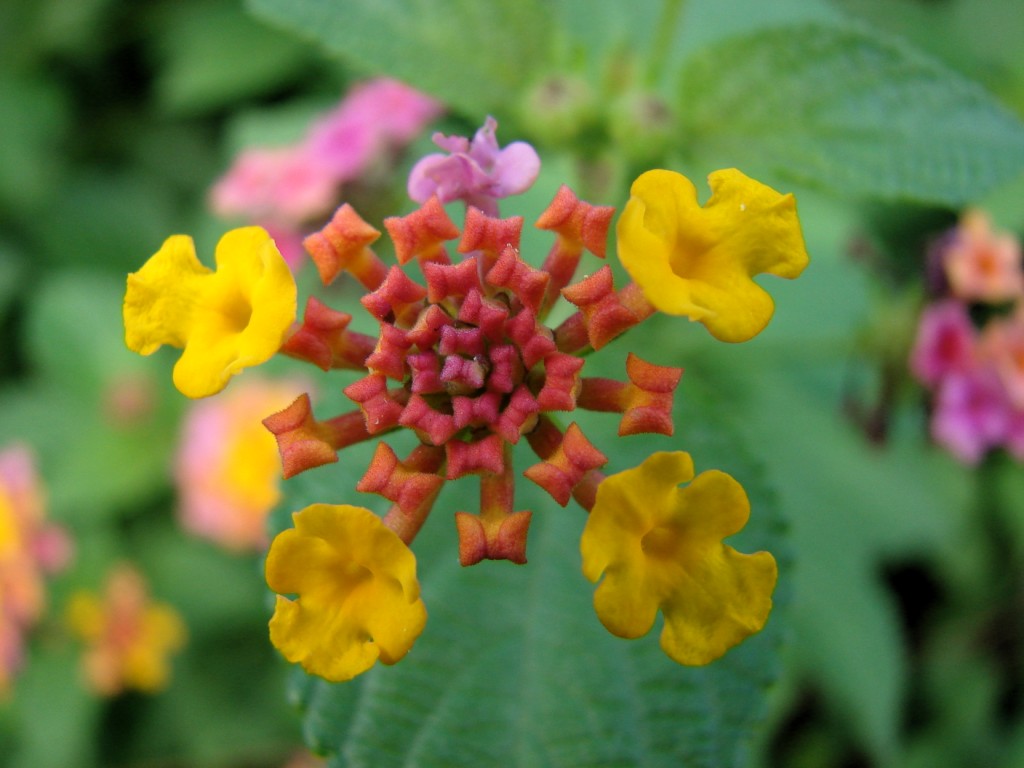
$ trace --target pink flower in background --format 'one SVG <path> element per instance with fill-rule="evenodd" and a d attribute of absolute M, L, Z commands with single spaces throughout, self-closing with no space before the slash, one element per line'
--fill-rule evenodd
<path fill-rule="evenodd" d="M 471 141 L 464 137 L 435 134 L 432 141 L 446 152 L 428 155 L 418 161 L 411 171 L 408 183 L 408 195 L 417 202 L 425 203 L 434 195 L 443 203 L 460 200 L 479 209 L 487 215 L 494 216 L 498 213 L 497 199 L 521 193 L 528 189 L 538 177 L 541 160 L 531 145 L 521 141 L 514 142 L 500 150 L 496 138 L 497 121 L 489 116 Z"/>
<path fill-rule="evenodd" d="M 276 440 L 262 425 L 260 417 L 287 407 L 306 386 L 300 383 L 247 379 L 214 397 L 195 402 L 187 413 L 177 454 L 175 474 L 179 497 L 179 517 L 184 529 L 234 551 L 261 550 L 267 542 L 265 524 L 267 515 L 280 498 L 279 483 L 282 470 Z"/>
<path fill-rule="evenodd" d="M 45 501 L 32 454 L 25 447 L 13 446 L 0 452 L 0 693 L 4 690 L 21 662 L 25 635 L 43 614 L 46 602 L 44 576 L 65 567 L 71 555 L 71 543 L 63 529 L 45 521 Z"/>
<path fill-rule="evenodd" d="M 288 225 L 280 225 L 275 223 L 265 222 L 261 225 L 270 235 L 282 256 L 293 272 L 302 262 L 306 255 L 306 251 L 303 245 L 304 233 Z"/>
<path fill-rule="evenodd" d="M 987 451 L 1001 444 L 1008 437 L 1012 413 L 998 377 L 992 369 L 983 367 L 967 372 L 952 373 L 943 378 L 938 388 L 931 425 L 933 437 L 964 463 L 977 464 Z"/>
<path fill-rule="evenodd" d="M 954 299 L 927 306 L 921 317 L 910 361 L 911 370 L 925 384 L 934 385 L 951 372 L 969 370 L 975 363 L 976 334 L 965 306 Z"/>
<path fill-rule="evenodd" d="M 380 78 L 363 83 L 352 88 L 342 103 L 314 124 L 305 143 L 311 155 L 331 172 L 340 183 L 359 177 L 377 157 L 404 145 L 416 138 L 426 125 L 440 115 L 442 108 L 439 102 L 395 80 Z"/>
<path fill-rule="evenodd" d="M 930 252 L 929 259 L 943 268 L 947 280 L 934 282 L 934 293 L 946 296 L 923 310 L 908 365 L 915 376 L 932 390 L 931 432 L 935 440 L 965 463 L 976 464 L 990 449 L 1005 448 L 1019 460 L 1024 460 L 1024 275 L 1020 243 L 1012 234 L 993 230 L 989 217 L 977 210 L 964 213 L 958 226 L 946 233 Z"/>
<path fill-rule="evenodd" d="M 1021 270 L 1021 249 L 1017 239 L 1010 234 L 993 230 L 990 220 L 986 214 L 976 210 L 967 212 L 954 232 L 944 253 L 944 263 L 947 277 L 954 295 L 962 300 L 995 303 L 1012 300 L 1024 294 L 1024 281 Z"/>
<path fill-rule="evenodd" d="M 298 224 L 326 214 L 335 200 L 338 181 L 304 146 L 270 149 L 259 148 L 246 150 L 239 155 L 229 172 L 216 183 L 211 191 L 211 204 L 215 213 L 226 218 L 238 217 L 261 221 Z"/>
<path fill-rule="evenodd" d="M 303 257 L 302 238 L 337 206 L 344 185 L 358 180 L 379 163 L 393 161 L 393 156 L 443 111 L 440 103 L 397 81 L 380 77 L 354 86 L 338 106 L 315 121 L 303 139 L 294 145 L 274 148 L 249 148 L 238 155 L 230 169 L 211 188 L 210 205 L 217 215 L 260 225 L 269 230 L 293 270 Z"/>

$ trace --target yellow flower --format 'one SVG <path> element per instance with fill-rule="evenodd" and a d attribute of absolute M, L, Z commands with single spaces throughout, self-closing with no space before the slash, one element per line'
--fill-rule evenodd
<path fill-rule="evenodd" d="M 424 627 L 427 618 L 416 575 L 416 560 L 410 549 L 369 510 L 355 506 L 314 504 L 293 515 L 295 527 L 279 534 L 271 544 L 266 563 L 266 580 L 274 592 L 299 595 L 295 601 L 279 595 L 270 624 L 270 640 L 289 661 L 301 663 L 307 671 L 332 681 L 345 681 L 369 669 L 378 658 L 385 664 L 394 664 L 405 656 Z"/>
<path fill-rule="evenodd" d="M 260 227 L 244 227 L 229 231 L 220 240 L 215 251 L 216 272 L 199 263 L 191 237 L 172 235 L 138 272 L 129 275 L 123 310 L 127 347 L 145 356 L 153 353 L 164 343 L 184 350 L 173 371 L 174 384 L 183 394 L 195 398 L 215 394 L 225 387 L 230 377 L 247 367 L 263 363 L 277 352 L 296 315 L 296 287 L 289 268 L 268 233 Z"/>
<path fill-rule="evenodd" d="M 74 632 L 89 644 L 82 661 L 86 676 L 91 686 L 102 695 L 116 695 L 126 689 L 154 692 L 166 686 L 170 672 L 168 656 L 183 647 L 186 639 L 186 630 L 178 613 L 168 605 L 150 601 L 143 578 L 131 565 L 120 565 L 109 576 L 103 598 L 82 590 L 73 595 L 67 609 L 68 622 Z"/>
<path fill-rule="evenodd" d="M 791 279 L 797 277 L 809 263 L 792 195 L 783 195 L 733 169 L 713 172 L 708 179 L 713 194 L 704 207 L 698 206 L 695 186 L 683 175 L 662 169 L 645 172 L 634 181 L 629 199 L 617 224 L 618 251 L 621 262 L 649 301 L 658 310 L 702 322 L 717 339 L 733 342 L 746 341 L 761 332 L 775 311 L 771 297 L 751 279 L 764 272 Z"/>
<path fill-rule="evenodd" d="M 675 661 L 688 665 L 707 664 L 764 626 L 772 605 L 771 597 L 777 578 L 776 562 L 770 553 L 741 554 L 721 541 L 742 529 L 749 517 L 749 502 L 743 488 L 731 476 L 713 469 L 694 478 L 692 460 L 686 452 L 658 452 L 649 457 L 640 466 L 605 478 L 598 487 L 596 501 L 581 538 L 584 575 L 593 583 L 604 577 L 594 595 L 594 606 L 601 621 L 610 632 L 623 638 L 639 638 L 651 629 L 659 607 L 665 618 L 660 647 Z M 693 481 L 683 489 L 678 483 Z"/>

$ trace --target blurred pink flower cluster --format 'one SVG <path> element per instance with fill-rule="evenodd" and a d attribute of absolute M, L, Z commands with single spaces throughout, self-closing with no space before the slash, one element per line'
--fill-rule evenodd
<path fill-rule="evenodd" d="M 225 175 L 216 182 L 211 191 L 211 204 L 215 213 L 226 218 L 238 218 L 264 227 L 271 233 L 285 257 L 294 268 L 303 253 L 301 242 L 305 227 L 332 212 L 337 205 L 341 186 L 358 179 L 416 137 L 442 111 L 441 104 L 421 93 L 392 79 L 378 78 L 356 85 L 335 108 L 319 118 L 298 144 L 273 148 L 251 148 L 242 152 Z"/>
<path fill-rule="evenodd" d="M 45 608 L 45 575 L 60 570 L 70 559 L 71 543 L 63 529 L 45 520 L 45 501 L 32 454 L 25 447 L 13 446 L 0 451 L 0 694 L 9 689 L 12 679 L 23 661 L 25 636 L 41 617 Z"/>
<path fill-rule="evenodd" d="M 1017 460 L 1024 461 L 1024 278 L 1019 241 L 1011 234 L 994 230 L 986 214 L 971 210 L 937 247 L 937 258 L 945 284 L 945 295 L 924 308 L 909 364 L 914 375 L 934 392 L 931 428 L 933 438 L 966 464 L 977 464 L 991 448 L 1005 447 Z"/>

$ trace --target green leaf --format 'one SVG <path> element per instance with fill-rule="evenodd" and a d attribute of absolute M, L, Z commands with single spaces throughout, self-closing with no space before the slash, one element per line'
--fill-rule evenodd
<path fill-rule="evenodd" d="M 792 546 L 797 555 L 795 564 L 792 656 L 798 671 L 821 691 L 831 714 L 853 733 L 880 765 L 889 763 L 898 749 L 899 728 L 909 674 L 897 608 L 880 578 L 880 568 L 888 558 L 927 556 L 953 543 L 958 530 L 958 511 L 965 507 L 969 490 L 964 473 L 956 472 L 952 460 L 935 452 L 923 452 L 918 441 L 893 439 L 884 451 L 871 446 L 843 420 L 839 402 L 846 367 L 838 356 L 833 362 L 809 361 L 800 348 L 784 356 L 777 347 L 716 348 L 707 356 L 688 359 L 688 371 L 702 372 L 683 385 L 706 390 L 733 404 L 733 416 L 747 444 L 758 446 L 791 524 Z"/>
<path fill-rule="evenodd" d="M 44 202 L 55 187 L 64 166 L 65 158 L 60 146 L 68 121 L 66 95 L 50 81 L 42 78 L 18 78 L 7 72 L 0 71 L 0 148 L 0 205 L 21 211 Z"/>
<path fill-rule="evenodd" d="M 395 77 L 446 102 L 451 107 L 481 120 L 487 112 L 507 107 L 516 97 L 522 87 L 548 58 L 551 29 L 551 9 L 542 0 L 494 0 L 484 3 L 473 0 L 351 0 L 343 4 L 325 0 L 248 0 L 248 7 L 262 17 L 323 45 L 328 51 L 369 72 Z"/>
<path fill-rule="evenodd" d="M 767 691 L 779 672 L 778 653 L 788 591 L 785 574 L 776 596 L 776 610 L 766 629 L 706 668 L 685 668 L 670 661 L 658 648 L 659 627 L 638 641 L 615 639 L 603 629 L 590 605 L 594 587 L 581 575 L 578 543 L 585 516 L 574 504 L 562 510 L 530 482 L 519 482 L 516 507 L 534 510 L 526 566 L 488 561 L 467 569 L 458 566 L 452 512 L 476 501 L 473 479 L 447 486 L 414 547 L 429 617 L 426 629 L 408 656 L 394 667 L 379 666 L 348 684 L 331 684 L 296 673 L 293 696 L 304 710 L 307 742 L 339 766 L 534 766 L 744 766 L 754 736 L 767 714 Z M 764 548 L 785 555 L 777 512 L 756 468 L 730 438 L 709 421 L 695 421 L 684 444 L 692 450 L 699 470 L 723 465 L 747 486 L 754 509 L 750 524 L 734 544 L 743 552 Z M 364 503 L 351 488 L 366 459 L 346 452 L 340 464 L 302 474 L 286 484 L 287 503 L 278 516 L 313 502 Z M 620 439 L 614 436 L 617 417 L 589 419 L 582 427 L 597 445 L 614 446 L 613 472 L 639 463 L 651 450 L 680 444 L 667 438 Z M 518 461 L 530 461 L 524 447 Z"/>
<path fill-rule="evenodd" d="M 213 3 L 169 4 L 159 20 L 159 42 L 164 65 L 157 80 L 157 93 L 163 107 L 174 114 L 193 114 L 221 107 L 279 88 L 307 66 L 310 60 L 306 47 L 249 17 L 231 0 Z"/>
<path fill-rule="evenodd" d="M 0 240 L 0 319 L 4 315 L 10 302 L 14 300 L 23 288 L 22 284 L 27 271 L 24 266 L 24 259 L 22 254 L 15 248 L 6 242 Z"/>
<path fill-rule="evenodd" d="M 918 47 L 981 83 L 1016 106 L 1019 114 L 1024 106 L 1024 60 L 1020 57 L 1017 43 L 1024 34 L 1024 15 L 1020 14 L 1018 0 L 947 0 L 941 3 L 922 3 L 915 0 L 836 0 L 836 5 L 851 16 L 869 21 L 874 27 L 898 34 Z"/>
<path fill-rule="evenodd" d="M 94 750 L 93 737 L 100 722 L 102 713 L 99 699 L 89 692 L 81 681 L 77 649 L 68 643 L 52 642 L 33 646 L 24 668 L 16 681 L 14 708 L 17 719 L 17 738 L 14 745 L 5 744 L 0 761 L 10 768 L 60 768 L 71 765 L 90 766 L 94 764 L 93 756 Z"/>
<path fill-rule="evenodd" d="M 184 399 L 172 392 L 168 370 L 154 358 L 144 359 L 126 350 L 120 316 L 124 279 L 95 273 L 66 271 L 43 282 L 35 294 L 25 321 L 26 345 L 31 354 L 32 377 L 0 392 L 5 406 L 0 411 L 0 436 L 5 440 L 17 439 L 32 446 L 39 455 L 41 470 L 54 511 L 64 520 L 71 518 L 86 527 L 99 518 L 118 513 L 120 505 L 131 503 L 167 483 L 169 462 L 177 436 L 177 422 Z M 134 416 L 119 418 L 111 400 L 118 388 L 126 386 L 143 397 L 140 409 Z"/>
<path fill-rule="evenodd" d="M 857 27 L 844 28 L 807 24 L 764 31 L 715 44 L 690 60 L 682 71 L 680 112 L 693 156 L 707 169 L 732 165 L 821 188 L 849 197 L 907 200 L 959 206 L 1024 172 L 1024 125 L 979 86 L 903 45 Z"/>
<path fill-rule="evenodd" d="M 31 222 L 39 241 L 39 250 L 45 262 L 76 267 L 102 267 L 123 275 L 140 267 L 144 262 L 176 228 L 179 218 L 171 190 L 158 178 L 130 172 L 112 173 L 80 169 L 69 176 L 49 201 L 48 216 Z"/>

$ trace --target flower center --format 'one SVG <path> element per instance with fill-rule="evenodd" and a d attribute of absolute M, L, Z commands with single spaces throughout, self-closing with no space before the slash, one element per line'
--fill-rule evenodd
<path fill-rule="evenodd" d="M 241 333 L 248 327 L 251 321 L 253 310 L 252 304 L 239 293 L 231 302 L 225 305 L 224 310 L 225 317 L 228 328 L 235 333 Z"/>
<path fill-rule="evenodd" d="M 644 553 L 649 557 L 660 560 L 668 560 L 675 561 L 679 559 L 683 547 L 684 539 L 679 530 L 672 526 L 663 524 L 656 526 L 647 532 L 641 539 L 641 547 Z"/>

